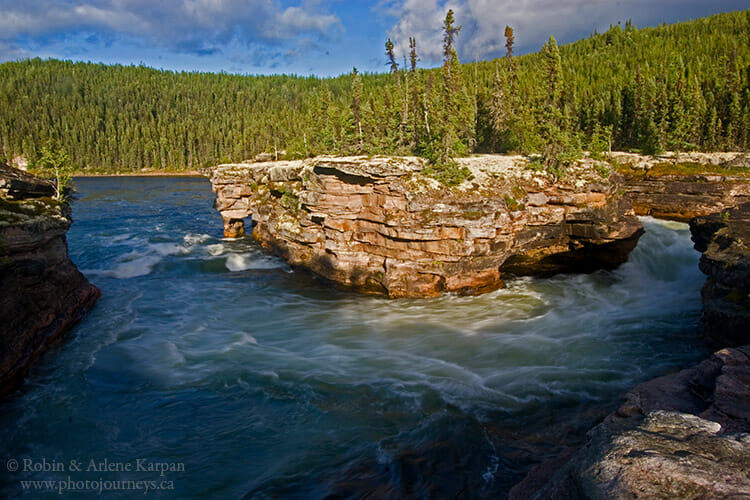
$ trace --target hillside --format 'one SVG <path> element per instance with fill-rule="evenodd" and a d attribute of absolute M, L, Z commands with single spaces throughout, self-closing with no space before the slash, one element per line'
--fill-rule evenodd
<path fill-rule="evenodd" d="M 607 147 L 655 152 L 663 149 L 692 150 L 750 149 L 750 11 L 723 14 L 673 25 L 639 29 L 628 23 L 558 49 L 552 39 L 541 53 L 461 65 L 460 73 L 442 68 L 386 74 L 344 75 L 333 79 L 169 72 L 143 67 L 128 67 L 38 59 L 0 64 L 0 156 L 24 155 L 34 162 L 42 146 L 50 140 L 61 142 L 80 171 L 135 171 L 143 168 L 180 170 L 245 159 L 263 151 L 285 150 L 291 158 L 326 153 L 418 153 L 429 157 L 442 147 L 454 154 L 494 151 L 543 152 L 550 140 L 559 140 L 567 149 Z M 556 63 L 562 75 L 555 75 Z"/>

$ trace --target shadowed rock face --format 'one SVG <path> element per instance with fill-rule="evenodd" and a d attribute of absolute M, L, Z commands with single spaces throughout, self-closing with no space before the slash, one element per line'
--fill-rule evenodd
<path fill-rule="evenodd" d="M 483 156 L 458 160 L 474 173 L 474 180 L 450 189 L 419 173 L 425 167 L 420 159 L 403 157 L 320 157 L 308 160 L 222 165 L 213 169 L 211 179 L 217 197 L 215 207 L 221 212 L 227 238 L 244 235 L 243 219 L 252 215 L 254 237 L 267 249 L 285 258 L 291 265 L 304 267 L 335 283 L 366 292 L 382 293 L 393 297 L 437 295 L 444 292 L 481 293 L 501 287 L 505 274 L 544 274 L 614 267 L 625 261 L 643 230 L 622 192 L 618 174 L 602 178 L 593 162 L 580 162 L 561 181 L 553 182 L 545 173 L 529 169 L 521 157 Z"/>
<path fill-rule="evenodd" d="M 702 291 L 703 309 L 702 321 L 707 338 L 716 347 L 750 344 L 750 203 L 746 203 L 738 207 L 704 217 L 698 217 L 690 222 L 691 231 L 696 250 L 703 252 L 699 267 L 708 277 Z"/>
<path fill-rule="evenodd" d="M 88 282 L 69 259 L 65 235 L 71 223 L 69 205 L 52 200 L 49 196 L 53 191 L 51 183 L 0 164 L 0 291 L 0 397 L 16 387 L 35 360 L 90 309 L 100 294 L 99 290 Z"/>

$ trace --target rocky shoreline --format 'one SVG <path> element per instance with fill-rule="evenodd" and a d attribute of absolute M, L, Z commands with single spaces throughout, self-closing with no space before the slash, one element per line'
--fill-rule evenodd
<path fill-rule="evenodd" d="M 54 188 L 52 184 L 19 170 L 0 164 L 0 287 L 4 291 L 0 300 L 0 315 L 2 327 L 0 331 L 0 396 L 8 394 L 18 386 L 29 369 L 42 353 L 61 339 L 63 335 L 91 309 L 100 295 L 98 288 L 88 282 L 68 257 L 66 234 L 72 222 L 70 206 L 65 202 L 59 202 L 53 199 Z"/>
<path fill-rule="evenodd" d="M 703 217 L 697 217 L 690 222 L 691 229 L 696 250 L 702 252 L 699 267 L 708 277 L 702 291 L 704 331 L 709 342 L 716 348 L 728 346 L 733 347 L 750 344 L 750 202 Z"/>
<path fill-rule="evenodd" d="M 670 175 L 669 183 L 674 186 L 684 182 L 696 183 L 691 196 L 702 196 L 703 203 L 688 208 L 686 201 L 675 218 L 681 220 L 685 213 L 699 214 L 689 221 L 696 250 L 702 252 L 699 268 L 708 276 L 702 292 L 703 311 L 702 322 L 706 338 L 717 351 L 713 356 L 696 366 L 640 384 L 627 394 L 621 407 L 588 433 L 588 439 L 581 448 L 567 450 L 557 458 L 537 466 L 509 494 L 509 499 L 525 499 L 742 498 L 750 497 L 750 379 L 750 236 L 750 203 L 744 203 L 748 189 L 746 171 L 727 184 L 722 176 L 704 176 L 698 184 L 693 174 Z M 636 190 L 651 204 L 650 213 L 675 215 L 674 195 L 665 196 L 661 188 L 655 196 L 643 195 L 644 182 L 636 182 Z M 665 185 L 659 180 L 654 185 Z"/>

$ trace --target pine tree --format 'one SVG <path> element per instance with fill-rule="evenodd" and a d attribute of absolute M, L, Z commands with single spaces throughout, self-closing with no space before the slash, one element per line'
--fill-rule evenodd
<path fill-rule="evenodd" d="M 37 166 L 43 174 L 51 175 L 55 180 L 55 192 L 54 199 L 60 201 L 62 200 L 65 194 L 65 189 L 72 177 L 74 169 L 71 164 L 70 157 L 63 147 L 56 141 L 50 140 L 41 150 L 41 154 Z"/>
<path fill-rule="evenodd" d="M 416 38 L 410 36 L 409 40 L 410 50 L 409 56 L 410 64 L 410 68 L 411 72 L 416 72 L 417 63 L 419 59 L 416 49 Z"/>

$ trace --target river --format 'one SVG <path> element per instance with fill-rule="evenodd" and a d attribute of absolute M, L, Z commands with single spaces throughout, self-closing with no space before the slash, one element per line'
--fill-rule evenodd
<path fill-rule="evenodd" d="M 0 471 L 0 496 L 8 498 L 101 498 L 132 498 L 147 485 L 149 498 L 358 498 L 370 493 L 373 498 L 499 498 L 533 466 L 568 446 L 582 443 L 586 431 L 617 406 L 623 394 L 639 382 L 690 365 L 708 354 L 699 333 L 701 275 L 686 225 L 643 219 L 646 232 L 627 263 L 614 271 L 510 281 L 504 289 L 480 296 L 393 300 L 338 290 L 264 252 L 249 238 L 225 241 L 208 180 L 197 178 L 76 178 L 79 194 L 73 205 L 74 224 L 68 235 L 71 258 L 103 294 L 93 311 L 70 333 L 66 342 L 46 354 L 31 372 L 23 388 L 0 408 L 2 456 L 19 461 L 19 472 Z M 148 465 L 165 464 L 168 470 L 146 470 Z"/>

